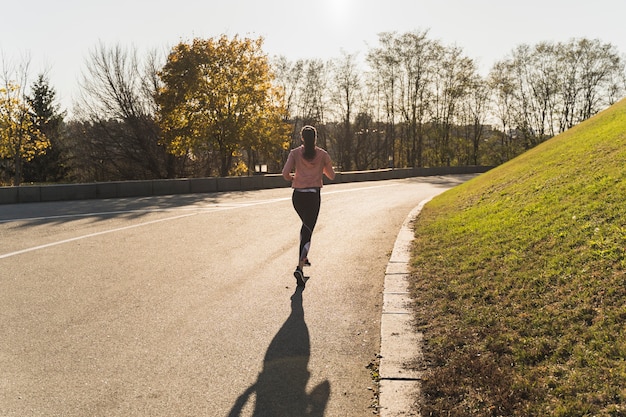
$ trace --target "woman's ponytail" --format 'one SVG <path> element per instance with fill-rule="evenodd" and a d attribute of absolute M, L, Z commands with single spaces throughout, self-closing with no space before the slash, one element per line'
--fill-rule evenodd
<path fill-rule="evenodd" d="M 310 160 L 314 159 L 316 155 L 316 147 L 317 131 L 313 126 L 307 125 L 302 128 L 301 133 L 302 138 L 304 142 L 304 151 L 303 155 L 305 159 Z"/>

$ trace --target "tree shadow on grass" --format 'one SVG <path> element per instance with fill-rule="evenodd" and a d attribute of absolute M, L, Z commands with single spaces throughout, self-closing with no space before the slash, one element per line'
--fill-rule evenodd
<path fill-rule="evenodd" d="M 310 356 L 310 342 L 308 329 L 305 321 L 302 300 L 303 287 L 297 287 L 291 298 L 291 313 L 268 347 L 264 360 L 263 369 L 259 375 L 257 381 L 238 397 L 230 412 L 228 417 L 239 417 L 253 393 L 257 394 L 252 417 L 323 417 L 330 394 L 330 383 L 326 380 L 315 387 L 310 393 L 305 392 L 310 375 L 308 364 Z"/>

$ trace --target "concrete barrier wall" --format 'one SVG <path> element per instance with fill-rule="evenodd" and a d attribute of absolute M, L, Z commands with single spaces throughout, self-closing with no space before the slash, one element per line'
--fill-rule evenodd
<path fill-rule="evenodd" d="M 252 190 L 289 187 L 291 185 L 278 174 L 268 174 L 243 177 L 172 179 L 164 179 L 144 181 L 128 181 L 82 184 L 25 185 L 14 187 L 0 187 L 0 204 L 8 204 L 75 200 L 154 196 Z M 334 181 L 330 181 L 325 178 L 325 184 L 399 179 L 415 177 L 486 172 L 493 167 L 471 166 L 459 167 L 410 168 L 347 172 L 338 172 Z"/>

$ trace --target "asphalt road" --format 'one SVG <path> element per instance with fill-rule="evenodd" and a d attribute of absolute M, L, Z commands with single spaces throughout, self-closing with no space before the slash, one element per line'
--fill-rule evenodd
<path fill-rule="evenodd" d="M 305 271 L 310 278 L 304 291 L 297 291 L 292 273 L 297 261 L 299 221 L 292 207 L 290 189 L 162 197 L 44 203 L 0 206 L 0 417 L 58 416 L 149 416 L 360 417 L 372 414 L 373 384 L 367 366 L 379 351 L 382 286 L 385 269 L 397 233 L 406 216 L 418 203 L 471 177 L 451 176 L 330 185 L 322 190 L 322 207 L 310 254 L 312 266 Z"/>

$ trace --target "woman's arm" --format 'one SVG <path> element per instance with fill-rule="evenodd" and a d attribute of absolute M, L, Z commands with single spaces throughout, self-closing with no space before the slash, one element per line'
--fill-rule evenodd
<path fill-rule="evenodd" d="M 287 181 L 293 181 L 294 176 L 291 174 L 294 168 L 295 161 L 293 155 L 293 151 L 291 151 L 288 156 L 288 158 L 283 168 L 282 173 L 283 178 Z"/>
<path fill-rule="evenodd" d="M 324 167 L 323 171 L 327 178 L 328 177 L 330 180 L 334 180 L 335 176 L 335 172 L 333 168 L 332 163 L 330 156 L 326 154 Z"/>

